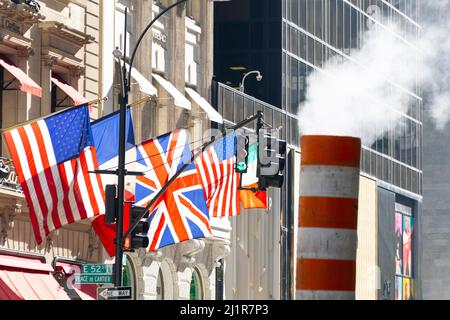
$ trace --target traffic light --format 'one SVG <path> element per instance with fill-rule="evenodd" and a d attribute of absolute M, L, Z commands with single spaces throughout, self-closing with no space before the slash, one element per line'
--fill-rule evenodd
<path fill-rule="evenodd" d="M 237 135 L 236 138 L 236 160 L 235 171 L 242 174 L 247 173 L 248 165 L 249 140 L 249 136 Z"/>
<path fill-rule="evenodd" d="M 116 222 L 117 214 L 117 210 L 118 200 L 116 196 L 116 186 L 114 185 L 107 185 L 105 189 L 105 220 L 106 224 L 110 225 L 115 223 Z"/>
<path fill-rule="evenodd" d="M 147 221 L 148 213 L 144 217 L 144 219 L 140 220 L 136 227 L 130 234 L 130 249 L 148 248 L 149 244 L 148 232 L 149 230 L 149 222 Z M 131 206 L 130 219 L 130 225 L 133 225 L 136 220 L 140 218 L 145 209 L 144 207 Z"/>
<path fill-rule="evenodd" d="M 283 174 L 286 162 L 285 157 L 287 149 L 286 142 L 277 138 L 277 131 L 260 130 L 259 135 L 259 160 L 258 165 L 259 187 L 262 189 L 267 189 L 268 187 L 281 188 L 284 182 L 284 176 Z"/>

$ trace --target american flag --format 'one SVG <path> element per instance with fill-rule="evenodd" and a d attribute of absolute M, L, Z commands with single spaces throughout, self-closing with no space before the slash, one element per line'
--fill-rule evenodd
<path fill-rule="evenodd" d="M 239 181 L 239 175 L 235 172 L 236 156 L 236 149 L 235 144 L 236 134 L 231 134 L 221 139 L 205 152 L 203 155 L 196 159 L 195 164 L 201 179 L 209 211 L 210 216 L 215 217 L 228 217 L 240 215 L 240 204 L 238 191 Z"/>
<path fill-rule="evenodd" d="M 200 181 L 194 164 L 191 164 L 158 200 L 150 211 L 149 221 L 150 227 L 148 234 L 150 241 L 149 251 L 192 239 L 212 237 L 209 217 L 205 199 Z M 187 131 L 182 129 L 148 141 L 137 147 L 137 170 L 145 173 L 144 177 L 137 177 L 135 194 L 137 206 L 146 206 L 156 194 L 180 169 L 183 165 L 191 161 L 191 153 Z"/>
<path fill-rule="evenodd" d="M 25 125 L 4 133 L 5 139 L 18 174 L 21 186 L 24 192 L 29 209 L 30 217 L 36 240 L 39 245 L 51 232 L 69 224 L 96 216 L 105 212 L 103 187 L 99 176 L 88 172 L 97 169 L 96 151 L 93 142 L 88 107 L 83 106 L 69 109 L 65 111 Z"/>

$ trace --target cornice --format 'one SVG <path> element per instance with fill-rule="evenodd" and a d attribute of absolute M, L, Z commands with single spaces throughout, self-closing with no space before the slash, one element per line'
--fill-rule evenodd
<path fill-rule="evenodd" d="M 52 35 L 57 36 L 69 42 L 75 43 L 81 46 L 82 45 L 93 43 L 95 39 L 94 37 L 90 35 L 69 27 L 63 23 L 54 21 L 47 21 L 43 22 L 39 22 L 38 26 L 44 31 L 48 32 Z"/>

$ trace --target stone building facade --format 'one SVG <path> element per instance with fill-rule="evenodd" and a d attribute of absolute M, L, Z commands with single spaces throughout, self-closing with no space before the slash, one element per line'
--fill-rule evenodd
<path fill-rule="evenodd" d="M 82 0 L 74 1 L 49 0 L 18 4 L 8 0 L 1 0 L 0 5 L 0 42 L 1 78 L 2 86 L 0 87 L 1 125 L 3 129 L 50 114 L 63 108 L 92 100 L 91 118 L 97 118 L 101 107 L 94 101 L 98 99 L 99 85 L 99 23 L 100 3 L 96 0 Z M 67 276 L 63 271 L 62 262 L 75 263 L 98 262 L 101 257 L 101 251 L 97 237 L 93 232 L 89 222 L 73 224 L 53 233 L 40 246 L 36 244 L 28 214 L 28 209 L 6 146 L 2 140 L 0 167 L 5 170 L 0 180 L 0 269 L 11 267 L 15 259 L 22 259 L 20 266 L 30 266 L 39 261 L 39 268 L 61 280 Z M 73 292 L 61 297 L 81 298 Z"/>
<path fill-rule="evenodd" d="M 133 68 L 143 77 L 133 76 L 129 101 L 132 105 L 132 114 L 137 143 L 179 128 L 189 128 L 193 148 L 201 145 L 204 131 L 211 127 L 211 111 L 204 102 L 210 100 L 211 84 L 213 73 L 213 1 L 193 1 L 172 10 L 158 20 L 140 45 Z M 142 250 L 128 255 L 129 262 L 132 267 L 137 299 L 214 299 L 216 295 L 216 268 L 229 251 L 230 223 L 226 220 L 212 219 L 214 240 L 194 240 L 165 248 L 149 254 Z M 117 47 L 124 51 L 124 9 L 128 8 L 127 56 L 129 57 L 138 37 L 152 19 L 175 0 L 153 1 L 148 0 L 138 1 L 116 0 L 118 1 L 103 1 L 101 9 L 101 41 L 102 45 L 100 59 L 102 66 L 116 65 L 114 69 L 104 67 L 100 76 L 102 80 L 101 96 L 109 97 L 102 110 L 104 115 L 117 110 L 117 96 L 119 88 L 118 65 L 112 54 L 113 49 Z M 150 94 L 145 88 L 153 87 L 154 94 L 151 100 L 133 105 L 133 103 Z M 108 260 L 106 253 L 104 259 Z M 194 96 L 188 92 L 194 92 Z"/>
<path fill-rule="evenodd" d="M 0 0 L 0 63 L 3 68 L 3 89 L 1 93 L 1 120 L 3 129 L 53 113 L 81 102 L 91 101 L 91 120 L 105 116 L 117 110 L 117 97 L 119 90 L 119 65 L 111 52 L 116 48 L 124 49 L 124 9 L 128 7 L 127 57 L 135 44 L 140 33 L 153 17 L 174 1 L 80 0 L 54 0 L 38 1 L 39 11 L 27 4 L 16 4 L 8 0 Z M 213 67 L 213 1 L 191 1 L 171 11 L 157 22 L 141 44 L 134 65 L 130 99 L 137 143 L 178 128 L 189 128 L 194 147 L 201 146 L 204 131 L 211 127 L 211 119 L 217 116 L 209 105 Z M 28 209 L 5 144 L 2 148 L 1 167 L 7 168 L 8 175 L 0 180 L 0 271 L 4 267 L 10 268 L 16 258 L 39 262 L 42 269 L 53 276 L 65 290 L 67 299 L 94 299 L 96 286 L 73 286 L 72 276 L 81 265 L 87 263 L 113 263 L 114 259 L 110 257 L 103 248 L 89 221 L 69 225 L 51 234 L 42 245 L 36 245 L 28 213 Z M 135 299 L 215 299 L 216 271 L 220 261 L 229 253 L 230 221 L 212 219 L 214 239 L 194 240 L 149 253 L 142 250 L 127 254 L 123 285 L 133 285 Z"/>

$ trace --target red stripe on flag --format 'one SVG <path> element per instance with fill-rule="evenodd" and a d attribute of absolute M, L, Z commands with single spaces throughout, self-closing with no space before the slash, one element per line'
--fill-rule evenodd
<path fill-rule="evenodd" d="M 153 180 L 150 179 L 144 176 L 138 176 L 136 179 L 140 182 L 145 185 L 147 185 L 154 189 L 157 189 L 157 187 Z"/>
<path fill-rule="evenodd" d="M 100 189 L 101 195 L 104 202 L 106 201 L 105 193 L 101 178 L 100 174 L 96 174 L 97 183 Z M 94 163 L 94 167 L 97 171 L 98 167 L 98 160 L 95 148 L 93 147 L 91 147 L 91 151 L 92 157 Z"/>
<path fill-rule="evenodd" d="M 32 129 L 34 133 L 38 146 L 43 166 L 47 184 L 52 200 L 53 205 L 51 214 L 55 228 L 56 229 L 61 228 L 61 223 L 60 218 L 58 214 L 58 196 L 52 171 L 51 170 L 43 137 L 37 122 L 31 124 Z"/>
<path fill-rule="evenodd" d="M 84 151 L 80 153 L 80 164 L 79 171 L 80 169 L 82 174 L 84 178 L 84 179 L 91 205 L 92 205 L 93 211 L 94 216 L 97 216 L 99 213 L 99 208 L 97 204 L 96 198 L 94 193 L 94 189 L 90 179 L 89 171 L 87 162 L 88 160 L 86 156 L 86 151 Z"/>
<path fill-rule="evenodd" d="M 150 251 L 154 251 L 156 247 L 160 234 L 165 222 L 165 218 L 163 213 L 162 212 L 161 217 L 157 229 L 154 234 L 153 236 L 153 240 L 150 246 Z M 156 212 L 153 213 L 156 214 Z"/>
<path fill-rule="evenodd" d="M 19 133 L 26 155 L 25 153 L 29 167 L 31 175 L 31 179 L 38 199 L 39 205 L 41 209 L 42 215 L 42 219 L 43 227 L 45 231 L 45 235 L 48 235 L 50 232 L 48 226 L 48 210 L 44 195 L 41 186 L 37 173 L 37 170 L 34 161 L 33 155 L 31 149 L 30 143 L 24 128 L 22 127 L 17 129 L 18 134 Z"/>
<path fill-rule="evenodd" d="M 65 169 L 64 164 L 60 164 L 59 166 L 58 164 L 58 170 L 60 177 L 64 196 L 63 199 L 63 204 L 66 215 L 67 220 L 69 224 L 73 223 L 76 221 L 75 220 L 69 200 L 69 186 Z"/>
<path fill-rule="evenodd" d="M 39 246 L 43 241 L 40 232 L 39 225 L 34 207 L 33 207 L 30 194 L 30 191 L 24 177 L 20 158 L 19 157 L 12 137 L 10 132 L 5 132 L 4 136 L 14 164 L 15 170 L 18 175 L 20 184 L 25 195 L 27 202 L 29 206 L 29 214 L 32 226 L 36 241 Z"/>
<path fill-rule="evenodd" d="M 206 226 L 207 226 L 208 231 L 212 233 L 211 230 L 209 221 L 203 216 L 205 215 L 200 214 L 198 209 L 197 208 L 192 206 L 190 202 L 183 198 L 185 197 L 180 197 L 180 202 L 193 214 L 202 221 L 202 223 Z"/>
<path fill-rule="evenodd" d="M 78 170 L 81 170 L 79 160 L 74 159 L 70 162 L 72 170 L 74 174 L 74 179 L 73 183 L 74 185 L 72 190 L 74 198 L 75 198 L 81 221 L 82 220 L 86 219 L 88 216 L 86 209 L 85 204 L 82 197 L 79 185 L 77 174 L 78 174 Z"/>
<path fill-rule="evenodd" d="M 151 155 L 153 156 L 149 156 L 148 160 L 150 160 L 152 167 L 153 168 L 158 179 L 160 185 L 162 186 L 166 183 L 168 175 L 167 172 L 164 167 L 165 163 L 159 151 L 156 147 L 155 143 L 152 141 L 143 145 L 142 145 L 147 155 Z"/>
<path fill-rule="evenodd" d="M 168 152 L 167 159 L 174 159 L 174 155 L 176 148 L 177 142 L 179 135 L 180 131 L 179 130 L 175 130 L 170 136 L 170 141 L 169 148 Z"/>

